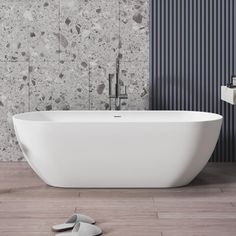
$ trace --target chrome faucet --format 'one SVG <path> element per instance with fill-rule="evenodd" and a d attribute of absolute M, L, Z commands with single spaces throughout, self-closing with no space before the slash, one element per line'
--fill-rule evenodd
<path fill-rule="evenodd" d="M 109 104 L 110 110 L 112 109 L 111 105 L 112 99 L 115 99 L 115 110 L 120 110 L 121 106 L 121 100 L 124 99 L 128 99 L 127 88 L 127 86 L 125 86 L 124 93 L 121 93 L 120 79 L 119 77 L 120 65 L 120 61 L 118 57 L 116 60 L 116 74 L 115 91 L 114 95 L 112 92 L 112 80 L 113 74 L 109 74 L 109 79 L 108 77 L 109 83 Z"/>

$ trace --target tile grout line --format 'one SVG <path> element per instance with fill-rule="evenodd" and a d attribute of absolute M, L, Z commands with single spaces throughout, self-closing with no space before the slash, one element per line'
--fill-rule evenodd
<path fill-rule="evenodd" d="M 59 64 L 61 60 L 61 35 L 60 37 L 61 33 L 61 0 L 59 0 L 59 20 L 58 24 L 59 30 L 59 41 L 58 39 L 59 45 L 59 55 L 58 60 L 59 58 Z"/>
<path fill-rule="evenodd" d="M 30 61 L 28 60 L 18 60 L 14 61 L 10 60 L 0 60 L 0 63 L 26 63 Z M 58 62 L 58 59 L 53 60 L 49 59 L 44 59 L 46 60 L 35 60 L 32 62 L 37 63 L 43 63 L 54 62 Z M 142 60 L 122 60 L 122 62 L 130 63 L 135 62 L 141 62 L 145 63 L 148 61 Z M 66 59 L 66 60 L 63 61 L 67 62 L 73 62 L 72 60 Z"/>
<path fill-rule="evenodd" d="M 89 104 L 89 110 L 91 110 L 91 90 L 90 92 L 91 86 L 91 64 L 89 60 L 88 65 L 89 63 L 89 68 L 88 81 L 89 79 L 88 83 L 89 81 L 88 85 L 89 97 L 88 96 L 89 102 L 88 100 Z"/>
<path fill-rule="evenodd" d="M 31 62 L 31 58 L 29 54 L 28 69 L 27 67 L 28 82 L 29 83 L 28 86 L 28 112 L 32 111 L 31 110 L 31 105 L 30 107 L 31 101 L 31 95 L 30 97 L 31 93 L 31 77 L 30 70 Z"/>
<path fill-rule="evenodd" d="M 30 41 L 29 37 L 30 31 L 31 30 L 27 29 L 27 39 L 26 37 L 27 45 L 27 52 L 29 57 L 28 64 L 27 72 L 28 78 L 28 84 L 29 82 L 28 87 L 28 110 L 30 113 L 31 109 L 31 78 L 30 67 L 32 62 L 31 61 L 31 54 L 30 45 Z"/>
<path fill-rule="evenodd" d="M 58 39 L 59 46 L 58 44 L 59 48 L 58 63 L 59 74 L 60 73 L 61 65 L 60 61 L 61 63 L 61 0 L 59 0 L 59 4 L 58 15 L 59 20 L 58 18 L 58 26 L 59 40 Z M 55 86 L 54 82 L 53 84 L 53 88 Z M 54 88 L 53 89 L 54 91 Z"/>
<path fill-rule="evenodd" d="M 120 6 L 121 4 L 120 0 L 118 2 L 118 33 L 119 37 L 118 42 L 118 58 L 120 56 L 120 52 L 121 40 L 121 21 L 120 23 L 121 19 L 121 7 Z"/>

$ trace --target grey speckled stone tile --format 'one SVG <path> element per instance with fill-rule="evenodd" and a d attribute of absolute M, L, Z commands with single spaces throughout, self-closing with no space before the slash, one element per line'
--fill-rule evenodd
<path fill-rule="evenodd" d="M 27 1 L 13 0 L 1 0 L 0 5 L 0 21 L 1 25 L 0 30 L 0 61 L 20 61 L 24 62 L 29 60 L 28 37 L 28 29 L 24 15 L 25 10 L 27 6 Z"/>
<path fill-rule="evenodd" d="M 59 80 L 57 80 L 55 93 L 53 95 L 53 99 L 54 103 L 53 108 L 57 110 L 59 109 L 66 110 L 89 110 L 89 63 L 85 61 L 81 61 L 77 60 L 77 62 L 68 62 L 60 63 L 59 74 Z"/>
<path fill-rule="evenodd" d="M 126 100 L 121 101 L 121 109 L 126 110 L 148 110 L 149 108 L 149 62 L 147 61 L 142 61 L 144 62 L 138 61 L 132 62 L 121 62 L 120 69 L 120 78 L 124 85 L 128 85 L 127 86 L 128 99 Z"/>
<path fill-rule="evenodd" d="M 30 109 L 33 110 L 70 110 L 89 109 L 89 93 L 88 89 L 89 79 L 89 67 L 87 63 L 83 61 L 79 62 L 70 62 L 58 63 L 54 62 L 50 63 L 33 63 L 30 67 Z"/>
<path fill-rule="evenodd" d="M 120 47 L 120 52 L 122 55 L 124 61 L 136 61 L 134 60 L 143 61 L 149 60 L 149 0 L 119 0 L 120 4 L 120 36 L 121 40 Z"/>
<path fill-rule="evenodd" d="M 16 140 L 11 120 L 12 114 L 32 110 L 64 110 L 109 109 L 108 86 L 108 73 L 115 74 L 115 61 L 118 54 L 122 58 L 120 71 L 121 85 L 127 85 L 129 99 L 122 101 L 121 109 L 148 109 L 148 84 L 149 72 L 148 68 L 149 48 L 148 24 L 149 12 L 149 0 L 42 0 L 0 0 L 0 132 L 0 160 L 21 160 L 22 156 Z M 111 107 L 114 108 L 114 100 Z"/>
<path fill-rule="evenodd" d="M 114 62 L 110 62 L 105 65 L 101 65 L 101 63 L 91 63 L 90 66 L 90 109 L 95 110 L 105 110 L 109 109 L 109 85 L 108 78 L 109 74 L 113 74 L 115 75 L 116 70 Z"/>
<path fill-rule="evenodd" d="M 28 107 L 29 103 L 28 98 L 28 94 L 29 90 L 28 85 L 29 80 L 28 75 L 28 63 L 20 62 L 0 62 L 0 160 L 6 161 L 17 160 L 22 160 L 23 158 L 16 139 L 12 121 L 12 115 L 19 113 L 28 111 Z"/>
<path fill-rule="evenodd" d="M 30 83 L 30 110 L 33 111 L 48 110 L 52 110 L 53 108 L 53 94 L 55 87 L 56 80 L 59 80 L 59 63 L 57 62 L 50 62 L 52 63 L 44 62 L 37 62 L 39 63 L 34 62 L 36 63 L 31 63 L 29 67 Z"/>
<path fill-rule="evenodd" d="M 2 0 L 0 6 L 0 20 L 1 24 L 0 33 L 0 61 L 29 61 L 29 56 L 31 61 L 52 61 L 59 60 L 59 43 L 56 35 L 59 33 L 59 0 L 30 0 L 32 1 L 24 0 Z"/>
<path fill-rule="evenodd" d="M 92 0 L 88 1 L 82 0 L 61 0 L 60 26 L 61 30 L 60 35 L 60 40 L 61 60 L 70 61 L 70 60 L 75 61 L 77 57 L 80 60 L 87 59 L 93 62 L 103 61 L 105 63 L 115 60 L 118 52 L 119 26 L 119 4 L 118 0 Z"/>
<path fill-rule="evenodd" d="M 59 11 L 60 7 L 59 0 L 30 0 L 32 1 L 24 0 L 28 2 L 27 7 L 24 12 L 23 15 L 28 25 L 28 38 L 30 57 L 30 61 L 59 61 L 59 48 L 60 50 L 58 38 L 59 28 Z"/>

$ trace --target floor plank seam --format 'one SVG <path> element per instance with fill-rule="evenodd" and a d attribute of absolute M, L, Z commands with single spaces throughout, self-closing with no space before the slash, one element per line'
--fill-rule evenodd
<path fill-rule="evenodd" d="M 3 189 L 5 190 L 0 190 L 0 194 L 9 194 L 11 191 L 11 189 Z"/>
<path fill-rule="evenodd" d="M 0 189 L 0 193 L 5 194 L 14 193 L 18 193 L 23 192 L 27 190 L 32 190 L 41 188 L 38 186 L 31 186 L 29 187 L 15 187 L 14 189 L 12 188 L 6 189 L 2 191 Z"/>

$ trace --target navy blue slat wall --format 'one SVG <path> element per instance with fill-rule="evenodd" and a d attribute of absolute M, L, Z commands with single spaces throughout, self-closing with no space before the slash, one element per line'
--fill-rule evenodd
<path fill-rule="evenodd" d="M 236 47 L 235 43 L 236 35 L 236 0 L 152 0 L 151 17 L 152 18 L 151 29 L 152 33 L 151 38 L 151 65 L 151 85 L 150 108 L 156 110 L 190 110 L 212 112 L 218 113 L 224 115 L 224 121 L 219 141 L 211 160 L 213 161 L 224 162 L 236 161 L 236 107 L 221 101 L 220 98 L 220 86 L 230 82 L 231 75 L 236 74 Z"/>

